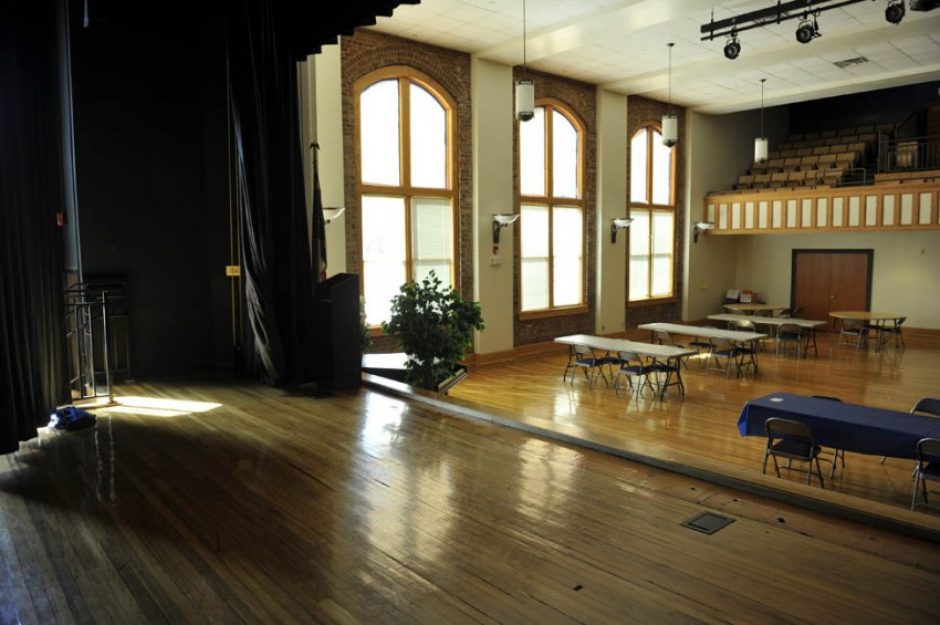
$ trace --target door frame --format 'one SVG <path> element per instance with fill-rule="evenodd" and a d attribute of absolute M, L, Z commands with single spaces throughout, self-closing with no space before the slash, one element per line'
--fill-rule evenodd
<path fill-rule="evenodd" d="M 867 254 L 866 299 L 865 309 L 871 311 L 872 282 L 873 274 L 873 261 L 874 249 L 840 249 L 818 248 L 794 248 L 791 252 L 791 282 L 790 305 L 791 310 L 795 305 L 795 299 L 797 258 L 800 253 L 833 254 Z"/>

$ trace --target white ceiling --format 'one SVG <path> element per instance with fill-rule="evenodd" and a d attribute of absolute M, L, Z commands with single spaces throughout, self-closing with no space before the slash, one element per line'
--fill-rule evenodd
<path fill-rule="evenodd" d="M 907 84 L 940 80 L 940 8 L 930 12 L 908 11 L 901 24 L 892 26 L 883 19 L 886 0 L 874 0 L 824 12 L 819 17 L 820 37 L 803 46 L 794 40 L 797 19 L 740 33 L 742 52 L 735 61 L 723 57 L 724 38 L 700 42 L 700 26 L 709 21 L 713 10 L 716 21 L 776 4 L 774 0 L 526 0 L 526 56 L 530 68 L 594 83 L 623 94 L 639 94 L 659 100 L 667 100 L 667 42 L 675 42 L 672 58 L 672 101 L 703 112 L 720 113 L 756 108 L 760 105 L 760 79 L 765 77 L 765 103 L 770 106 Z M 523 63 L 523 0 L 421 0 L 421 5 L 399 5 L 392 18 L 379 18 L 374 30 L 469 53 L 481 58 L 513 65 Z M 841 69 L 833 62 L 863 56 L 870 62 Z"/>

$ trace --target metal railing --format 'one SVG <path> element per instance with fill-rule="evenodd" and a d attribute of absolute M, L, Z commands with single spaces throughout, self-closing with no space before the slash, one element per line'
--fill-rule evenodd
<path fill-rule="evenodd" d="M 113 400 L 113 381 L 115 368 L 129 374 L 129 351 L 127 337 L 126 295 L 121 284 L 77 283 L 66 289 L 66 335 L 69 352 L 70 384 L 74 399 L 106 398 L 110 404 Z M 116 341 L 115 319 L 124 319 L 123 341 Z M 118 352 L 115 348 L 115 342 L 123 342 L 123 362 L 117 363 Z"/>
<path fill-rule="evenodd" d="M 882 173 L 900 171 L 912 171 L 936 169 L 940 169 L 940 135 L 930 135 L 913 137 L 889 139 L 879 144 L 878 171 Z"/>
<path fill-rule="evenodd" d="M 851 167 L 843 170 L 843 177 L 836 186 L 850 186 L 865 185 L 869 184 L 868 170 L 864 167 Z"/>

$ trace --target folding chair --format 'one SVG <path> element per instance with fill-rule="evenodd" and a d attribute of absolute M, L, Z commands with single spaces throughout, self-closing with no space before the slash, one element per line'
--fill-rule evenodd
<path fill-rule="evenodd" d="M 844 473 L 845 465 L 845 449 L 838 449 L 834 448 L 833 451 L 832 466 L 830 474 L 830 479 L 834 478 L 836 470 L 837 462 L 841 460 L 843 471 Z M 836 397 L 821 395 L 812 395 L 813 398 L 842 403 L 841 399 Z"/>
<path fill-rule="evenodd" d="M 926 482 L 930 480 L 935 481 L 940 481 L 940 439 L 934 438 L 924 438 L 917 443 L 917 459 L 918 463 L 914 475 L 915 479 L 912 497 L 911 510 L 913 511 L 917 505 L 917 495 L 918 485 L 922 486 L 923 492 L 923 504 L 928 505 L 928 491 Z"/>
<path fill-rule="evenodd" d="M 563 376 L 563 381 L 566 381 L 568 371 L 574 369 L 581 368 L 590 386 L 593 386 L 598 374 L 599 374 L 606 380 L 602 368 L 604 364 L 609 364 L 609 357 L 600 357 L 596 355 L 593 349 L 585 345 L 577 344 L 579 345 L 571 345 L 569 351 L 569 358 Z M 573 371 L 571 382 L 573 383 L 575 375 Z"/>
<path fill-rule="evenodd" d="M 825 488 L 818 457 L 820 450 L 809 427 L 798 421 L 780 418 L 769 418 L 765 423 L 765 432 L 767 436 L 767 442 L 763 464 L 762 473 L 766 473 L 768 459 L 772 457 L 777 477 L 781 477 L 779 465 L 777 461 L 778 457 L 785 458 L 789 461 L 796 461 L 810 463 L 807 472 L 807 484 L 811 484 L 814 461 L 821 488 Z"/>
<path fill-rule="evenodd" d="M 648 387 L 653 390 L 649 380 L 650 369 L 636 353 L 621 351 L 617 354 L 620 364 L 615 374 L 613 387 L 616 395 L 619 391 L 620 380 L 623 375 L 627 376 L 627 382 L 630 389 L 631 396 L 635 393 L 638 399 L 644 386 Z M 638 380 L 637 386 L 634 385 L 634 377 Z"/>

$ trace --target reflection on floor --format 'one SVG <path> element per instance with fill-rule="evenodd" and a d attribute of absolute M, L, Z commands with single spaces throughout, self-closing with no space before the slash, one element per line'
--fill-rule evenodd
<path fill-rule="evenodd" d="M 921 396 L 940 396 L 940 349 L 933 345 L 919 346 L 911 339 L 902 353 L 889 348 L 883 354 L 835 346 L 837 335 L 819 334 L 819 356 L 802 360 L 790 355 L 776 357 L 771 350 L 760 353 L 760 374 L 738 378 L 704 370 L 703 361 L 692 358 L 683 373 L 687 392 L 683 399 L 671 388 L 664 402 L 646 393 L 638 398 L 616 393 L 602 382 L 591 389 L 582 375 L 570 383 L 561 382 L 567 355 L 563 352 L 527 358 L 508 363 L 474 367 L 466 380 L 450 392 L 450 396 L 503 410 L 502 414 L 536 425 L 577 433 L 589 438 L 654 456 L 679 455 L 703 460 L 713 466 L 760 472 L 765 439 L 754 437 L 742 438 L 735 427 L 742 407 L 747 400 L 777 391 L 835 396 L 845 401 L 908 411 Z M 883 465 L 878 457 L 847 453 L 845 470 L 839 467 L 833 480 L 826 480 L 826 488 L 903 508 L 910 507 L 913 460 L 888 459 Z M 805 474 L 793 473 L 788 479 L 805 481 Z M 637 333 L 632 339 L 649 340 L 648 333 Z M 685 337 L 675 337 L 681 344 Z"/>
<path fill-rule="evenodd" d="M 99 410 L 97 428 L 73 432 L 49 432 L 0 460 L 0 623 L 565 623 L 780 622 L 925 623 L 940 621 L 940 545 L 824 516 L 609 456 L 529 436 L 514 430 L 448 417 L 409 401 L 366 390 L 315 399 L 255 385 L 207 384 L 141 385 L 119 389 L 122 395 L 142 398 L 140 409 Z M 734 522 L 709 537 L 680 524 L 705 510 L 733 517 Z"/>

